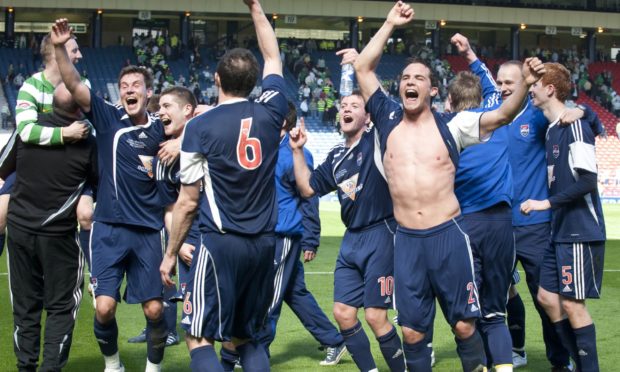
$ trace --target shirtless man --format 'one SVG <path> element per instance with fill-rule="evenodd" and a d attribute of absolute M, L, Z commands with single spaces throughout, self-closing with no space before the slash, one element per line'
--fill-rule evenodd
<path fill-rule="evenodd" d="M 381 90 L 381 85 L 374 72 L 385 44 L 395 28 L 411 21 L 415 11 L 410 7 L 399 0 L 389 13 L 385 22 L 354 63 L 361 91 L 367 103 L 367 108 L 379 132 L 384 165 L 389 188 L 394 205 L 394 215 L 399 225 L 395 237 L 394 268 L 396 303 L 403 333 L 405 354 L 409 370 L 430 371 L 430 349 L 426 347 L 424 337 L 432 322 L 436 295 L 456 337 L 457 349 L 464 371 L 482 370 L 486 364 L 482 340 L 475 327 L 475 321 L 480 314 L 468 236 L 462 230 L 459 204 L 454 192 L 455 169 L 460 151 L 489 137 L 493 130 L 510 122 L 518 110 L 527 93 L 525 87 L 537 81 L 544 68 L 538 59 L 527 59 L 523 67 L 523 82 L 508 100 L 496 110 L 484 112 L 462 112 L 458 114 L 439 114 L 431 111 L 431 100 L 437 93 L 437 85 L 430 68 L 420 61 L 411 61 L 403 70 L 399 90 L 403 107 L 388 98 Z"/>

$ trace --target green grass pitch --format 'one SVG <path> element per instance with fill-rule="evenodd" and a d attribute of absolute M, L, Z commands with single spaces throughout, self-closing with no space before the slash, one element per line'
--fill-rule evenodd
<path fill-rule="evenodd" d="M 620 205 L 604 205 L 608 237 L 602 299 L 590 301 L 588 306 L 596 324 L 599 356 L 601 371 L 620 370 L 620 328 L 616 316 L 620 310 L 620 241 Z M 318 363 L 324 356 L 324 352 L 318 350 L 318 344 L 304 328 L 288 308 L 284 306 L 275 341 L 271 348 L 271 363 L 273 371 L 357 371 L 355 365 L 348 354 L 336 367 L 321 367 Z M 316 260 L 305 265 L 307 285 L 329 317 L 333 319 L 331 314 L 334 265 L 344 228 L 340 221 L 338 204 L 324 202 L 321 206 L 322 231 L 321 246 Z M 92 331 L 93 311 L 90 297 L 85 294 L 77 322 L 69 362 L 65 371 L 101 371 L 105 367 Z M 144 371 L 146 356 L 145 344 L 127 344 L 126 339 L 139 333 L 145 323 L 140 307 L 122 304 L 118 307 L 119 345 L 122 360 L 128 371 Z M 16 371 L 12 343 L 12 321 L 6 262 L 3 258 L 0 263 L 0 371 Z M 545 357 L 538 316 L 533 307 L 523 280 L 518 286 L 527 309 L 527 340 L 528 366 L 520 370 L 524 372 L 550 370 Z M 454 338 L 438 312 L 434 344 L 437 360 L 434 371 L 459 371 L 460 365 L 455 350 Z M 189 354 L 184 344 L 167 348 L 163 368 L 167 371 L 189 371 Z M 380 371 L 388 370 L 370 330 L 365 328 L 371 342 L 373 355 Z M 363 311 L 359 316 L 363 320 Z"/>

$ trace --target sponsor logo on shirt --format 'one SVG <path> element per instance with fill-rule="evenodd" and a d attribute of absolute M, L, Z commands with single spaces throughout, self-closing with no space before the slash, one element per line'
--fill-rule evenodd
<path fill-rule="evenodd" d="M 130 138 L 125 141 L 131 146 L 131 147 L 139 149 L 143 149 L 146 148 L 146 144 L 143 142 L 134 140 Z"/>
<path fill-rule="evenodd" d="M 153 178 L 153 156 L 139 155 L 140 160 L 142 164 L 142 165 L 138 166 L 138 169 L 143 172 L 147 174 L 150 178 Z"/>
<path fill-rule="evenodd" d="M 338 185 L 342 191 L 345 195 L 345 198 L 348 198 L 354 201 L 356 197 L 356 193 L 360 191 L 363 187 L 363 184 L 358 185 L 357 183 L 359 174 L 355 174 L 355 175 L 346 180 L 342 182 Z"/>
<path fill-rule="evenodd" d="M 356 161 L 358 166 L 361 166 L 362 161 L 363 157 L 362 153 L 360 153 L 362 152 L 358 153 Z"/>
<path fill-rule="evenodd" d="M 335 177 L 337 181 L 346 175 L 347 171 L 346 169 L 342 169 L 336 173 Z"/>
<path fill-rule="evenodd" d="M 141 132 L 138 137 L 138 138 L 143 139 L 145 139 L 149 137 L 145 134 L 147 133 Z"/>

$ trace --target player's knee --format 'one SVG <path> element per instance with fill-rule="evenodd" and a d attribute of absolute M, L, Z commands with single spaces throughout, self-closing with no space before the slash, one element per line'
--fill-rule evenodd
<path fill-rule="evenodd" d="M 100 323 L 104 324 L 110 321 L 115 318 L 116 302 L 106 301 L 102 298 L 104 296 L 98 296 L 96 304 L 96 313 L 97 319 Z"/>
<path fill-rule="evenodd" d="M 580 315 L 585 309 L 585 305 L 584 301 L 572 299 L 563 298 L 561 302 L 562 310 L 570 317 L 572 317 L 576 315 Z"/>
<path fill-rule="evenodd" d="M 547 292 L 541 289 L 539 289 L 537 293 L 536 298 L 537 302 L 547 311 L 551 308 L 552 308 L 556 301 Z"/>
<path fill-rule="evenodd" d="M 143 310 L 146 317 L 151 320 L 155 320 L 160 319 L 163 313 L 163 305 L 161 301 L 157 300 L 152 300 L 143 304 Z"/>
<path fill-rule="evenodd" d="M 421 341 L 425 338 L 425 333 L 419 332 L 410 328 L 406 327 L 402 327 L 403 342 L 409 344 L 413 344 L 417 343 Z"/>
<path fill-rule="evenodd" d="M 333 310 L 334 317 L 341 329 L 347 329 L 353 327 L 357 322 L 357 309 L 350 306 L 339 303 L 335 303 Z"/>
<path fill-rule="evenodd" d="M 81 197 L 79 201 L 76 209 L 76 213 L 79 225 L 80 225 L 80 229 L 86 230 L 90 230 L 92 225 L 92 220 L 94 211 L 93 210 L 92 200 L 88 197 Z"/>
<path fill-rule="evenodd" d="M 458 321 L 453 328 L 453 331 L 456 337 L 460 339 L 466 339 L 472 336 L 476 330 L 475 323 L 473 319 Z"/>
<path fill-rule="evenodd" d="M 384 327 L 388 323 L 387 314 L 387 310 L 383 309 L 375 308 L 366 308 L 365 311 L 365 319 L 369 326 L 374 330 Z"/>

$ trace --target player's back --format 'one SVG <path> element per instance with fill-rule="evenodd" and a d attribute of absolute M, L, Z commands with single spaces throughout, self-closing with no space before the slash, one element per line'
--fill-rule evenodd
<path fill-rule="evenodd" d="M 190 175 L 195 171 L 204 176 L 206 198 L 201 205 L 201 231 L 235 232 L 242 234 L 257 234 L 274 230 L 277 217 L 274 177 L 280 139 L 280 131 L 284 116 L 288 109 L 285 97 L 278 90 L 268 90 L 264 83 L 264 94 L 255 102 L 239 99 L 230 100 L 189 122 L 184 135 L 182 156 L 190 162 L 182 160 L 182 183 L 194 182 L 197 178 Z M 270 83 L 283 78 L 272 75 Z"/>

